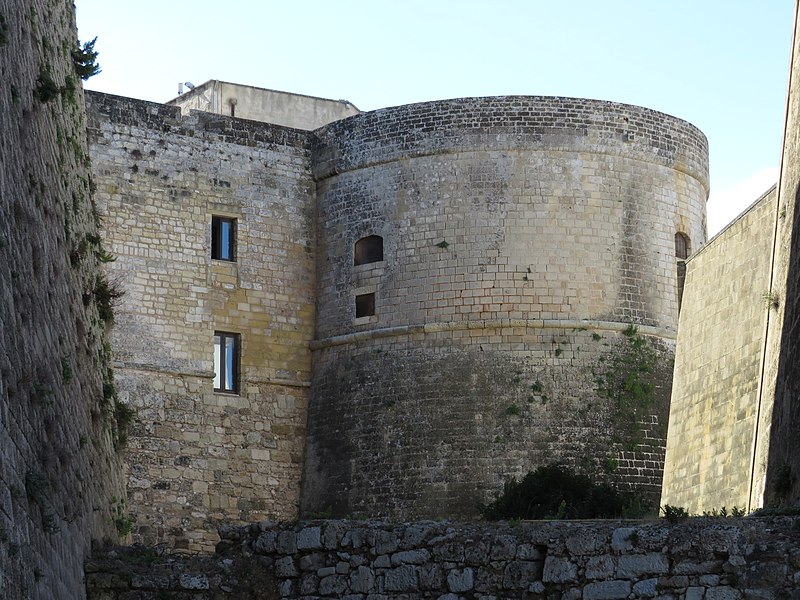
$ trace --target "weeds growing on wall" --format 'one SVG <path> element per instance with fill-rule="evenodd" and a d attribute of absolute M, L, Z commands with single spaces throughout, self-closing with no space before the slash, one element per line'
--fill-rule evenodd
<path fill-rule="evenodd" d="M 51 73 L 43 67 L 40 71 L 36 81 L 36 86 L 34 89 L 34 97 L 43 104 L 55 98 L 61 93 L 61 89 L 56 83 L 52 77 Z"/>
<path fill-rule="evenodd" d="M 103 371 L 103 400 L 102 411 L 107 424 L 111 425 L 112 438 L 115 449 L 120 452 L 126 445 L 128 438 L 128 431 L 135 418 L 135 411 L 126 403 L 120 400 L 117 392 L 112 364 L 112 356 L 111 345 L 104 341 L 100 359 Z"/>
<path fill-rule="evenodd" d="M 116 426 L 114 433 L 114 446 L 117 451 L 121 450 L 127 444 L 129 427 L 131 426 L 135 417 L 135 412 L 125 403 L 116 399 L 114 406 L 114 418 Z"/>
<path fill-rule="evenodd" d="M 642 441 L 642 433 L 641 421 L 653 408 L 655 397 L 654 373 L 659 359 L 659 355 L 648 340 L 639 334 L 637 327 L 631 324 L 622 332 L 625 337 L 624 342 L 613 347 L 594 371 L 596 390 L 599 396 L 610 400 L 616 408 L 617 421 L 624 435 L 618 441 L 624 443 L 627 448 L 632 449 Z"/>
<path fill-rule="evenodd" d="M 0 13 L 0 47 L 7 45 L 9 37 L 8 32 L 8 26 L 5 17 Z"/>
<path fill-rule="evenodd" d="M 101 274 L 96 277 L 93 292 L 94 299 L 101 320 L 108 325 L 113 324 L 114 318 L 114 307 L 117 300 L 123 296 L 124 292 L 114 283 L 109 282 L 104 274 Z"/>
<path fill-rule="evenodd" d="M 780 302 L 779 298 L 777 294 L 771 291 L 766 291 L 762 293 L 762 300 L 767 306 L 769 308 L 776 310 L 780 307 Z"/>
<path fill-rule="evenodd" d="M 71 383 L 74 378 L 74 373 L 71 362 L 68 357 L 61 358 L 61 363 L 62 381 L 66 384 Z"/>
<path fill-rule="evenodd" d="M 112 497 L 112 505 L 111 509 L 112 517 L 112 522 L 120 537 L 124 537 L 131 533 L 135 521 L 134 517 L 127 513 L 125 500 Z"/>
<path fill-rule="evenodd" d="M 47 479 L 41 472 L 31 469 L 26 472 L 25 479 L 25 490 L 26 496 L 31 503 L 39 507 L 42 529 L 47 533 L 56 533 L 60 531 L 56 516 L 52 508 L 49 498 L 50 485 Z"/>

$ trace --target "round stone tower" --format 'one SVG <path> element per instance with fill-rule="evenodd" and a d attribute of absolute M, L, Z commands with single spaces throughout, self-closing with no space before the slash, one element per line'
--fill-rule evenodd
<path fill-rule="evenodd" d="M 319 129 L 313 155 L 318 198 L 317 321 L 301 512 L 403 519 L 472 516 L 501 489 L 504 480 L 556 461 L 658 498 L 678 312 L 680 259 L 704 242 L 707 191 L 707 141 L 698 129 L 679 119 L 644 108 L 602 101 L 551 97 L 500 97 L 462 99 L 395 107 L 358 115 Z"/>

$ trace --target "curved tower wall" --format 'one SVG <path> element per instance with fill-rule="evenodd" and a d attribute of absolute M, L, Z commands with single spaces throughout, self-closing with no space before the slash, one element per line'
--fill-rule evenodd
<path fill-rule="evenodd" d="M 675 334 L 678 317 L 675 233 L 686 233 L 694 250 L 704 241 L 707 191 L 707 142 L 700 131 L 684 121 L 644 108 L 592 100 L 534 97 L 503 97 L 445 101 L 391 108 L 355 116 L 320 129 L 313 159 L 318 191 L 317 321 L 302 510 L 400 518 L 472 515 L 501 488 L 503 480 L 555 460 L 638 487 L 658 498 Z M 638 418 L 643 432 L 630 440 L 613 398 L 598 392 L 598 382 L 631 338 L 621 333 L 633 322 L 655 350 L 655 405 Z M 354 242 L 369 235 L 383 236 L 383 261 L 354 266 Z M 375 293 L 375 315 L 355 318 L 355 297 Z"/>

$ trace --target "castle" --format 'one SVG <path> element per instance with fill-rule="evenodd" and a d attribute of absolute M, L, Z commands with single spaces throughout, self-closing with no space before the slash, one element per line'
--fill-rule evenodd
<path fill-rule="evenodd" d="M 118 258 L 107 267 L 124 292 L 112 333 L 118 389 L 138 415 L 126 453 L 129 505 L 136 516 L 135 539 L 196 549 L 213 540 L 219 522 L 323 514 L 393 518 L 474 517 L 509 478 L 557 460 L 611 478 L 659 501 L 683 259 L 704 241 L 708 187 L 706 138 L 689 123 L 648 109 L 602 101 L 539 97 L 475 98 L 418 104 L 353 115 L 353 105 L 212 81 L 165 105 L 88 92 L 90 151 L 106 247 Z M 653 393 L 638 405 L 626 396 L 624 376 L 641 377 Z M 294 106 L 295 128 L 238 118 L 239 114 L 285 123 L 285 106 Z M 191 111 L 194 106 L 238 115 Z M 631 354 L 639 341 L 650 353 Z"/>
<path fill-rule="evenodd" d="M 402 518 L 470 515 L 511 476 L 556 459 L 657 496 L 664 470 L 663 499 L 693 511 L 733 505 L 796 504 L 800 456 L 792 447 L 798 423 L 798 183 L 798 39 L 795 35 L 780 182 L 705 247 L 706 143 L 700 131 L 678 119 L 638 107 L 588 100 L 531 97 L 473 98 L 398 107 L 361 114 L 351 104 L 213 82 L 167 105 L 90 93 L 87 147 L 82 93 L 75 74 L 73 6 L 58 0 L 11 0 L 0 4 L 0 333 L 0 593 L 7 597 L 80 598 L 91 539 L 125 534 L 135 513 L 134 539 L 198 551 L 214 544 L 216 523 L 323 514 Z M 124 290 L 113 328 L 116 388 L 104 336 L 117 286 Z M 127 405 L 137 409 L 126 452 L 120 456 Z M 629 376 L 646 394 L 620 396 L 619 375 Z M 671 395 L 670 424 L 664 459 L 666 410 Z"/>

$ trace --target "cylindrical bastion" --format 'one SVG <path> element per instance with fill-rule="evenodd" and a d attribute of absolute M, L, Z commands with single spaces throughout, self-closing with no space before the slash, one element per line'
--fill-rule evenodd
<path fill-rule="evenodd" d="M 705 240 L 705 203 L 708 195 L 707 140 L 699 130 L 685 121 L 645 108 L 601 101 L 552 97 L 501 97 L 458 99 L 390 108 L 354 116 L 318 130 L 313 156 L 318 198 L 317 321 L 301 513 L 404 518 L 471 517 L 501 489 L 505 479 L 557 461 L 601 479 L 607 478 L 657 501 L 661 478 L 678 304 L 676 238 L 696 250 Z"/>

